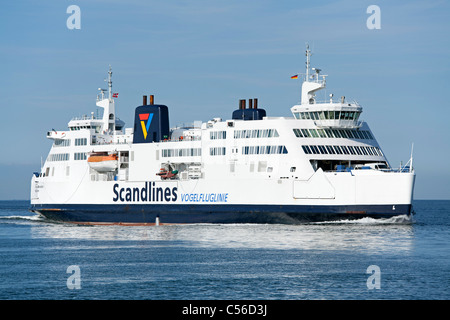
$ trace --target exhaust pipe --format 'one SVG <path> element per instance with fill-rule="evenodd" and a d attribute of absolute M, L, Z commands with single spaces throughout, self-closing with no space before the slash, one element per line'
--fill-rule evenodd
<path fill-rule="evenodd" d="M 249 109 L 257 109 L 258 105 L 258 99 L 256 98 L 252 99 L 248 99 L 249 103 Z M 239 110 L 243 110 L 246 109 L 246 99 L 240 99 L 239 102 Z"/>
<path fill-rule="evenodd" d="M 145 94 L 143 97 L 143 104 L 144 106 L 147 105 L 147 97 Z"/>
<path fill-rule="evenodd" d="M 148 104 L 153 105 L 154 105 L 154 95 L 150 95 L 150 103 Z"/>
<path fill-rule="evenodd" d="M 246 101 L 247 100 L 244 99 L 240 100 L 239 108 L 240 110 L 244 110 L 246 107 Z"/>

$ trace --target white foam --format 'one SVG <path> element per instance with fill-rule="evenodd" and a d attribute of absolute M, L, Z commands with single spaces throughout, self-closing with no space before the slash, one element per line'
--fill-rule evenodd
<path fill-rule="evenodd" d="M 25 216 L 14 215 L 10 216 L 1 216 L 0 219 L 11 220 L 19 220 L 36 221 L 43 221 L 44 219 L 39 215 Z"/>
<path fill-rule="evenodd" d="M 372 225 L 379 224 L 410 224 L 414 222 L 412 216 L 404 215 L 395 216 L 390 218 L 377 218 L 365 217 L 358 219 L 354 219 L 336 220 L 330 221 L 316 222 L 316 224 L 360 224 L 369 225 L 374 224 Z"/>

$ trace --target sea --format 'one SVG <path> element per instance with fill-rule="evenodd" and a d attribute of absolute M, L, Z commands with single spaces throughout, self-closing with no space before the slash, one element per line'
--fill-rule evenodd
<path fill-rule="evenodd" d="M 185 312 L 194 312 L 192 301 L 231 300 L 236 301 L 307 300 L 446 300 L 450 298 L 450 201 L 417 200 L 413 202 L 415 214 L 412 219 L 406 216 L 384 219 L 362 218 L 358 220 L 329 221 L 296 225 L 240 224 L 202 224 L 146 226 L 92 226 L 57 223 L 44 219 L 29 211 L 29 201 L 0 201 L 0 300 L 178 300 L 191 302 Z"/>

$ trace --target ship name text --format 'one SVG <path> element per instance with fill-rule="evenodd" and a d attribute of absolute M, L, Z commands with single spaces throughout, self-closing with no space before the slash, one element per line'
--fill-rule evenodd
<path fill-rule="evenodd" d="M 137 187 L 121 187 L 117 182 L 113 186 L 113 192 L 114 194 L 113 201 L 116 202 L 176 202 L 178 198 L 177 187 L 160 187 L 155 185 L 155 182 L 145 182 L 145 186 L 141 188 Z"/>

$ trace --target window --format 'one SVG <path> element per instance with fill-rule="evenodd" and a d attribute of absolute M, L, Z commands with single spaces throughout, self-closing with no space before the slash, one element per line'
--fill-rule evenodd
<path fill-rule="evenodd" d="M 304 137 L 311 137 L 311 135 L 310 135 L 308 130 L 306 129 L 301 129 L 301 133 L 302 132 Z"/>
<path fill-rule="evenodd" d="M 310 154 L 312 153 L 309 147 L 310 146 L 302 145 L 302 148 L 305 154 Z"/>
<path fill-rule="evenodd" d="M 365 147 L 361 146 L 360 148 L 362 153 L 365 155 L 369 155 L 368 154 L 366 150 Z"/>
<path fill-rule="evenodd" d="M 335 111 L 334 115 L 335 115 L 334 119 L 337 120 L 339 120 L 340 116 L 340 111 Z"/>
<path fill-rule="evenodd" d="M 61 147 L 70 146 L 70 139 L 55 139 L 54 142 L 54 147 Z"/>
<path fill-rule="evenodd" d="M 74 153 L 74 160 L 86 160 L 87 158 L 87 157 L 86 153 Z"/>
<path fill-rule="evenodd" d="M 47 159 L 47 161 L 68 161 L 70 157 L 70 154 L 68 153 L 58 153 L 54 154 L 50 154 Z"/>
<path fill-rule="evenodd" d="M 326 138 L 327 136 L 324 130 L 322 129 L 317 129 L 318 132 L 320 137 L 322 138 Z"/>
<path fill-rule="evenodd" d="M 251 130 L 236 130 L 234 133 L 234 137 L 235 139 L 246 138 L 266 138 L 279 137 L 279 135 L 276 129 L 255 129 Z"/>
<path fill-rule="evenodd" d="M 313 153 L 316 154 L 320 154 L 320 152 L 318 148 L 316 146 L 312 145 L 310 147 Z"/>
<path fill-rule="evenodd" d="M 357 137 L 355 136 L 354 135 L 354 134 L 352 130 L 345 130 L 347 134 L 347 135 L 350 136 L 348 137 L 353 139 Z"/>
<path fill-rule="evenodd" d="M 339 131 L 334 129 L 332 131 L 335 137 L 337 138 L 341 138 L 342 137 Z"/>
<path fill-rule="evenodd" d="M 336 138 L 359 139 L 368 139 L 366 140 L 374 139 L 370 132 L 365 130 L 361 130 L 339 129 L 293 129 L 294 134 L 299 138 L 311 138 L 309 137 L 318 138 Z M 266 131 L 268 132 L 263 132 L 263 137 L 270 137 L 271 135 L 270 131 Z M 242 135 L 251 134 L 244 132 L 247 130 L 240 130 L 243 131 Z M 274 136 L 279 136 L 274 128 Z M 251 137 L 260 137 L 252 133 Z M 240 135 L 235 133 L 235 137 Z"/>
<path fill-rule="evenodd" d="M 78 146 L 87 145 L 87 138 L 76 138 L 75 141 L 75 146 Z"/>
<path fill-rule="evenodd" d="M 325 118 L 324 113 L 325 112 L 321 111 L 319 113 L 319 118 L 320 120 L 324 120 Z"/>
<path fill-rule="evenodd" d="M 296 136 L 297 137 L 303 137 L 302 133 L 301 133 L 300 129 L 293 129 L 294 133 Z"/>
<path fill-rule="evenodd" d="M 334 116 L 335 112 L 336 111 L 328 111 L 329 115 L 329 118 L 327 119 L 331 119 L 334 120 L 335 118 L 335 114 Z"/>
<path fill-rule="evenodd" d="M 334 138 L 333 131 L 330 129 L 325 129 L 325 131 L 327 134 L 329 138 Z"/>
<path fill-rule="evenodd" d="M 210 155 L 212 156 L 221 155 L 225 155 L 226 153 L 226 148 L 224 147 L 212 147 L 214 148 L 210 148 Z"/>
<path fill-rule="evenodd" d="M 353 147 L 352 146 L 348 146 L 348 148 L 351 154 L 356 155 L 356 153 Z"/>
<path fill-rule="evenodd" d="M 190 156 L 201 156 L 201 148 L 184 148 L 182 149 L 162 149 L 162 157 L 171 157 Z"/>
<path fill-rule="evenodd" d="M 324 147 L 325 146 L 319 145 L 318 147 L 320 151 L 321 154 L 328 154 L 328 153 Z"/>
<path fill-rule="evenodd" d="M 288 152 L 285 146 L 279 145 L 281 146 L 246 146 L 242 147 L 242 154 L 287 154 Z"/>
<path fill-rule="evenodd" d="M 343 119 L 348 120 L 350 119 L 350 112 L 345 112 L 345 118 Z"/>
<path fill-rule="evenodd" d="M 333 147 L 335 150 L 337 154 L 341 154 L 344 152 L 342 152 L 340 147 L 338 146 L 333 146 Z"/>
<path fill-rule="evenodd" d="M 211 140 L 222 139 L 226 139 L 226 131 L 211 131 L 210 134 L 210 138 Z"/>
<path fill-rule="evenodd" d="M 352 120 L 354 120 L 354 117 L 355 113 L 353 112 L 349 112 L 349 118 L 347 119 Z"/>
<path fill-rule="evenodd" d="M 359 139 L 364 139 L 364 137 L 361 131 L 357 130 L 356 131 L 355 129 L 354 134 L 358 136 L 356 137 Z"/>
<path fill-rule="evenodd" d="M 319 136 L 316 130 L 317 129 L 309 129 L 310 132 L 312 137 L 318 138 Z"/>
<path fill-rule="evenodd" d="M 263 137 L 266 137 L 266 130 L 267 132 L 267 137 L 271 138 L 272 137 L 277 137 L 279 136 L 277 130 L 275 129 L 265 129 L 263 133 Z"/>
<path fill-rule="evenodd" d="M 336 154 L 335 150 L 331 147 L 333 146 L 328 145 L 326 146 L 325 146 L 329 154 Z"/>
<path fill-rule="evenodd" d="M 348 134 L 347 134 L 346 130 L 337 130 L 342 134 L 340 135 L 344 138 L 349 138 Z"/>
<path fill-rule="evenodd" d="M 349 155 L 383 156 L 382 152 L 379 147 L 365 146 L 344 146 L 322 145 L 302 145 L 302 149 L 305 154 L 323 154 L 336 155 L 334 154 L 340 155 L 344 154 Z M 270 151 L 262 151 L 265 153 Z M 250 153 L 252 152 L 250 149 Z"/>

